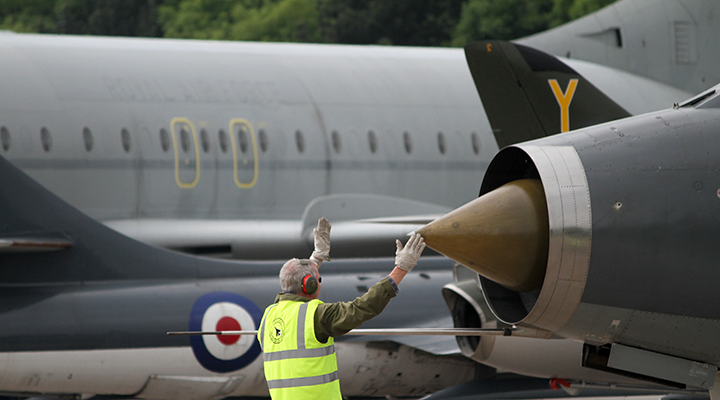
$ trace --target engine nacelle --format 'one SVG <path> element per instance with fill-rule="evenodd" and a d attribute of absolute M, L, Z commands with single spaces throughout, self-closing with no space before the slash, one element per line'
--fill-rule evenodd
<path fill-rule="evenodd" d="M 609 123 L 504 149 L 493 159 L 482 186 L 481 196 L 512 180 L 527 178 L 541 179 L 547 204 L 549 233 L 547 266 L 541 290 L 526 292 L 512 291 L 485 278 L 480 279 L 490 307 L 500 320 L 598 344 L 616 342 L 645 347 L 669 354 L 677 353 L 715 364 L 720 363 L 720 352 L 713 332 L 720 333 L 720 310 L 716 305 L 716 285 L 720 278 L 720 229 L 720 163 L 715 149 L 720 149 L 720 109 L 707 110 L 679 108 Z M 686 343 L 686 349 L 678 351 L 679 342 Z"/>
<path fill-rule="evenodd" d="M 672 109 L 620 120 L 508 147 L 499 152 L 488 168 L 479 198 L 419 230 L 431 247 L 483 275 L 480 282 L 489 307 L 501 322 L 525 328 L 537 337 L 566 337 L 618 352 L 646 351 L 636 374 L 657 377 L 652 367 L 663 357 L 671 357 L 665 367 L 687 360 L 699 363 L 702 374 L 693 365 L 666 380 L 696 386 L 711 385 L 720 360 L 720 311 L 717 285 L 720 280 L 720 95 L 720 86 Z M 526 235 L 543 236 L 537 250 L 527 251 Z M 684 373 L 701 377 L 698 382 L 680 379 Z M 535 182 L 541 182 L 541 195 L 525 188 L 539 186 Z M 547 217 L 536 212 L 538 204 L 546 207 Z M 519 192 L 524 200 L 506 206 Z M 495 244 L 480 251 L 469 247 L 485 246 L 489 240 Z M 523 219 L 528 217 L 532 229 L 524 229 Z M 535 262 L 539 254 L 547 259 L 544 264 Z M 534 220 L 547 218 L 547 228 Z M 516 262 L 520 253 L 526 262 Z"/>

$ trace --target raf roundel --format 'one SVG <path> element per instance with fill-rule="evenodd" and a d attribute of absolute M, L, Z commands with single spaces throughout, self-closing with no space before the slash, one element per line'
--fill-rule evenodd
<path fill-rule="evenodd" d="M 237 294 L 228 292 L 212 292 L 199 297 L 193 306 L 190 317 L 189 331 L 198 331 L 258 330 L 262 315 L 261 310 L 249 300 Z M 196 358 L 204 368 L 214 372 L 230 372 L 238 370 L 248 365 L 257 358 L 261 351 L 255 335 L 204 335 L 190 337 L 192 350 Z"/>

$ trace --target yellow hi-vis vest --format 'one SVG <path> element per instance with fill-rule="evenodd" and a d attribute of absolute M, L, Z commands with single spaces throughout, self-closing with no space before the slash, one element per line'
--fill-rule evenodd
<path fill-rule="evenodd" d="M 337 362 L 334 345 L 334 340 L 331 336 L 325 344 L 320 342 L 315 338 L 314 315 L 321 300 L 312 300 L 308 302 L 292 301 L 285 300 L 271 305 L 265 310 L 258 334 L 258 339 L 263 350 L 264 370 L 272 400 L 341 400 Z"/>

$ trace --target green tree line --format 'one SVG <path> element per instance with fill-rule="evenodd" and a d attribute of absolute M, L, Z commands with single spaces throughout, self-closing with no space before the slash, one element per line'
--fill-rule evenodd
<path fill-rule="evenodd" d="M 123 36 L 133 36 L 233 40 L 432 46 L 462 46 L 471 41 L 485 39 L 514 39 L 548 29 L 602 8 L 616 0 L 134 0 L 0 0 L 0 29 L 21 32 Z"/>

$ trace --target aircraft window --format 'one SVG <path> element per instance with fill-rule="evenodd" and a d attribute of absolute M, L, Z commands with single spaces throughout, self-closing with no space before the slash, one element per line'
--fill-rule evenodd
<path fill-rule="evenodd" d="M 94 142 L 91 130 L 89 128 L 85 127 L 83 129 L 83 139 L 85 148 L 87 152 L 89 152 L 93 149 Z"/>
<path fill-rule="evenodd" d="M 405 131 L 403 134 L 404 146 L 406 151 L 409 155 L 412 151 L 412 141 L 409 132 Z"/>
<path fill-rule="evenodd" d="M 368 140 L 369 146 L 371 153 L 375 153 L 377 150 L 377 139 L 376 135 L 374 131 L 370 130 L 369 132 L 368 130 Z"/>
<path fill-rule="evenodd" d="M 299 153 L 303 153 L 304 151 L 304 140 L 302 132 L 298 129 L 295 133 L 295 136 L 297 149 Z"/>
<path fill-rule="evenodd" d="M 167 152 L 169 150 L 170 142 L 169 135 L 166 129 L 162 128 L 159 133 L 160 137 L 161 149 L 162 147 L 163 152 Z"/>
<path fill-rule="evenodd" d="M 258 137 L 261 150 L 264 154 L 267 150 L 268 144 L 267 134 L 266 133 L 263 129 L 260 129 L 258 133 Z"/>
<path fill-rule="evenodd" d="M 207 132 L 204 128 L 200 133 L 201 144 L 204 152 L 207 153 L 209 152 L 210 145 L 209 141 L 209 137 Z"/>
<path fill-rule="evenodd" d="M 228 149 L 228 139 L 227 135 L 225 131 L 221 129 L 218 133 L 219 142 L 222 153 L 226 153 Z"/>
<path fill-rule="evenodd" d="M 131 138 L 128 130 L 124 128 L 121 131 L 121 133 L 122 145 L 125 152 L 127 153 L 130 151 L 131 147 Z"/>
<path fill-rule="evenodd" d="M 45 152 L 49 152 L 51 150 L 52 146 L 52 139 L 50 133 L 47 128 L 43 127 L 41 129 L 41 138 L 42 146 Z"/>
<path fill-rule="evenodd" d="M 240 149 L 243 154 L 246 154 L 248 149 L 248 140 L 247 129 L 245 125 L 241 124 L 240 126 L 239 124 L 238 135 L 238 141 Z"/>
<path fill-rule="evenodd" d="M 471 141 L 473 150 L 476 155 L 479 154 L 481 147 L 479 138 L 476 132 L 472 132 L 471 135 Z"/>
<path fill-rule="evenodd" d="M 2 146 L 4 150 L 4 151 L 8 151 L 10 148 L 11 142 L 11 138 L 10 134 L 8 130 L 5 126 L 1 126 L 3 127 L 0 127 L 0 141 L 2 142 Z"/>
<path fill-rule="evenodd" d="M 180 139 L 181 145 L 183 152 L 187 153 L 189 151 L 190 147 L 190 141 L 189 134 L 187 130 L 183 128 L 180 132 Z"/>
<path fill-rule="evenodd" d="M 445 154 L 446 149 L 446 145 L 444 136 L 442 132 L 438 132 L 437 138 L 438 140 L 438 147 L 441 154 Z"/>
<path fill-rule="evenodd" d="M 332 131 L 331 137 L 332 145 L 336 153 L 340 153 L 341 149 L 341 139 L 339 133 L 336 131 Z"/>

